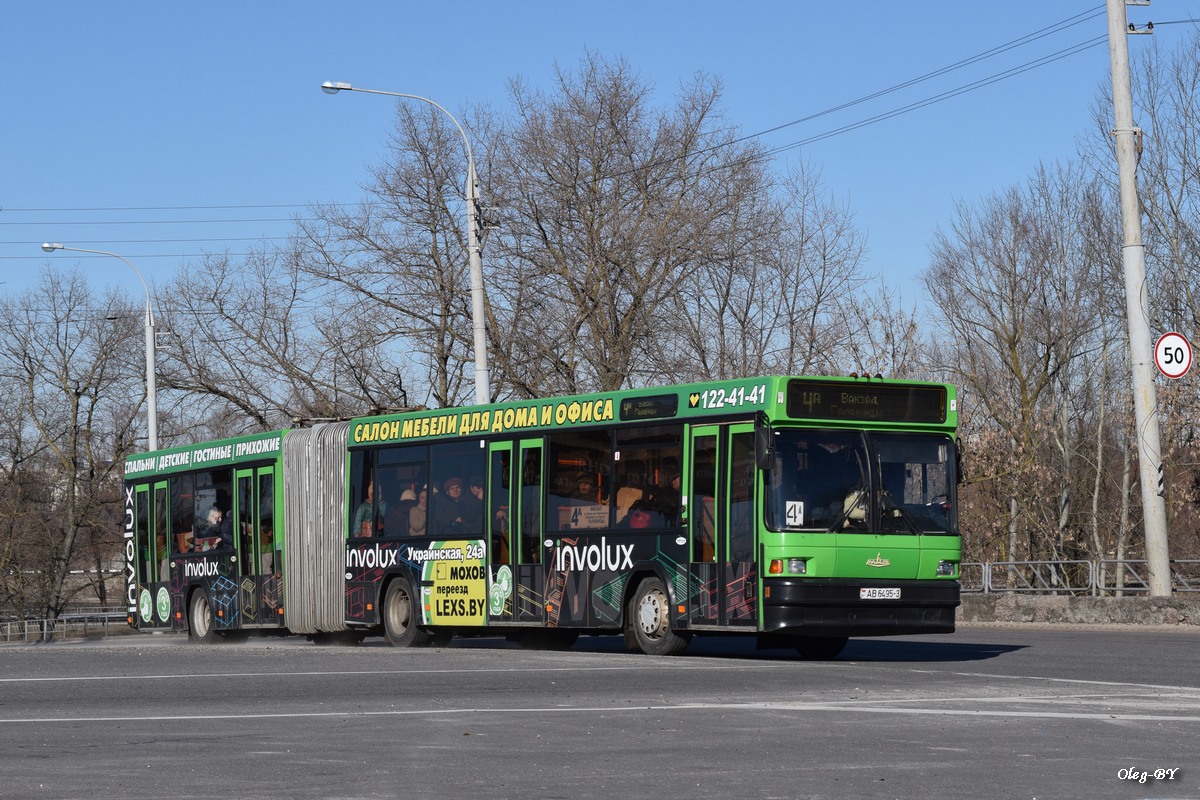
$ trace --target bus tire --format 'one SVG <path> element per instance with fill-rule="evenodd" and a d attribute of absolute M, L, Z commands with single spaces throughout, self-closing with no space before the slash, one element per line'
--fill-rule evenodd
<path fill-rule="evenodd" d="M 627 617 L 627 626 L 632 628 L 638 647 L 647 655 L 674 655 L 682 652 L 690 642 L 690 633 L 676 631 L 672 628 L 670 600 L 663 583 L 656 577 L 647 577 L 642 580 L 631 600 Z"/>
<path fill-rule="evenodd" d="M 417 625 L 419 617 L 419 600 L 412 591 L 408 580 L 399 577 L 389 585 L 386 593 L 382 611 L 382 616 L 385 636 L 391 645 L 399 647 L 409 647 L 425 645 L 431 640 L 430 634 Z"/>
<path fill-rule="evenodd" d="M 210 644 L 215 641 L 215 630 L 211 603 L 205 590 L 197 589 L 190 597 L 188 608 L 188 638 L 192 643 Z"/>
<path fill-rule="evenodd" d="M 795 649 L 801 657 L 808 660 L 831 660 L 837 657 L 848 642 L 848 637 L 804 637 L 795 640 Z"/>

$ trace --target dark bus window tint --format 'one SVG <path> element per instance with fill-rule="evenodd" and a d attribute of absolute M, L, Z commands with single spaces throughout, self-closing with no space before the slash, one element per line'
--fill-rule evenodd
<path fill-rule="evenodd" d="M 492 452 L 489 477 L 490 489 L 490 496 L 488 504 L 490 525 L 491 558 L 492 564 L 510 564 L 510 526 L 511 492 L 510 482 L 511 466 L 511 450 Z"/>
<path fill-rule="evenodd" d="M 274 496 L 274 474 L 269 471 L 260 471 L 258 476 L 259 492 L 258 504 L 259 516 L 260 574 L 269 575 L 275 571 L 274 546 L 274 520 L 273 516 Z"/>
<path fill-rule="evenodd" d="M 240 550 L 239 562 L 243 576 L 257 574 L 257 560 L 255 552 L 256 537 L 254 484 L 252 475 L 247 475 L 237 479 L 237 537 Z"/>
<path fill-rule="evenodd" d="M 775 437 L 775 461 L 769 474 L 770 484 L 766 506 L 768 528 L 775 530 L 865 530 L 869 525 L 867 496 L 868 478 L 866 467 L 868 462 L 862 434 L 854 431 L 784 430 Z"/>
<path fill-rule="evenodd" d="M 541 562 L 542 506 L 542 484 L 541 447 L 522 449 L 521 482 L 521 494 L 519 503 L 520 525 L 520 564 L 536 564 Z"/>
<path fill-rule="evenodd" d="M 549 518 L 546 525 L 549 530 L 563 530 L 605 528 L 609 526 L 608 499 L 612 458 L 611 436 L 608 431 L 584 431 L 552 435 L 549 440 L 549 460 L 546 484 L 549 497 Z"/>
<path fill-rule="evenodd" d="M 716 560 L 716 533 L 717 439 L 715 435 L 706 435 L 693 438 L 689 514 L 693 522 L 693 562 L 712 562 Z"/>
<path fill-rule="evenodd" d="M 351 455 L 350 500 L 348 506 L 350 518 L 349 525 L 349 536 L 354 537 L 370 537 L 374 535 L 376 527 L 374 466 L 375 451 L 355 451 Z"/>
<path fill-rule="evenodd" d="M 155 542 L 153 534 L 149 527 L 149 493 L 145 490 L 136 492 L 135 509 L 135 540 L 138 544 L 140 556 L 140 579 L 142 584 L 148 584 L 155 581 Z"/>
<path fill-rule="evenodd" d="M 234 521 L 232 517 L 232 473 L 230 469 L 224 468 L 195 474 L 193 545 L 194 551 L 206 551 L 218 548 L 232 548 L 234 543 Z"/>
<path fill-rule="evenodd" d="M 405 537 L 416 534 L 411 531 L 413 510 L 419 503 L 419 493 L 428 483 L 427 448 L 423 446 L 395 447 L 378 451 L 375 471 L 378 496 L 378 510 L 381 520 L 383 537 Z M 423 520 L 418 520 L 417 528 L 424 528 Z M 424 512 L 417 512 L 418 516 Z"/>
<path fill-rule="evenodd" d="M 615 503 L 614 522 L 618 528 L 671 527 L 681 524 L 681 478 L 682 426 L 653 426 L 618 431 L 614 467 Z"/>
<path fill-rule="evenodd" d="M 880 530 L 887 532 L 918 532 L 943 533 L 956 531 L 954 446 L 950 437 L 924 434 L 871 434 L 870 439 L 880 480 Z"/>
<path fill-rule="evenodd" d="M 157 485 L 154 490 L 154 501 L 153 505 L 155 537 L 159 547 L 158 551 L 159 567 L 158 580 L 163 581 L 168 580 L 169 571 L 170 552 L 178 552 L 178 544 L 175 537 L 172 533 L 172 527 L 169 522 L 168 509 L 168 490 L 166 485 Z"/>
<path fill-rule="evenodd" d="M 192 475 L 178 475 L 170 478 L 171 512 L 171 528 L 173 552 L 190 552 L 193 548 L 193 526 L 195 519 L 194 496 L 194 480 Z"/>
<path fill-rule="evenodd" d="M 730 488 L 729 546 L 730 560 L 734 562 L 746 562 L 754 559 L 754 505 L 756 469 L 754 455 L 753 433 L 738 433 L 731 436 L 730 457 Z"/>
<path fill-rule="evenodd" d="M 429 500 L 430 534 L 439 537 L 470 536 L 481 537 L 483 533 L 483 477 L 486 465 L 486 450 L 480 446 L 482 441 L 474 441 L 436 444 L 430 446 L 430 481 L 433 494 Z"/>

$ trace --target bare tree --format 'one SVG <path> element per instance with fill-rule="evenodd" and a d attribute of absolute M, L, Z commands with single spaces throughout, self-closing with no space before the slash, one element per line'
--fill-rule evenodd
<path fill-rule="evenodd" d="M 387 352 L 387 328 L 381 324 L 382 309 L 303 284 L 301 272 L 288 266 L 287 252 L 258 251 L 238 266 L 221 257 L 212 257 L 177 278 L 165 292 L 160 315 L 171 327 L 159 359 L 163 386 L 202 401 L 174 420 L 174 434 L 196 439 L 287 427 L 295 419 L 331 418 L 406 406 L 402 376 Z"/>
<path fill-rule="evenodd" d="M 1004 557 L 1061 557 L 1068 537 L 1074 547 L 1082 537 L 1079 529 L 1066 530 L 1073 517 L 1072 497 L 1081 415 L 1088 405 L 1077 400 L 1088 395 L 1088 376 L 1080 367 L 1097 342 L 1097 286 L 1101 279 L 1086 223 L 1102 196 L 1097 188 L 1084 182 L 1074 168 L 1040 169 L 1025 185 L 985 199 L 977 212 L 963 204 L 950 232 L 938 234 L 925 283 L 956 346 L 947 355 L 974 403 L 982 408 L 973 423 L 988 429 L 971 431 L 989 446 L 984 451 L 989 474 L 974 477 L 1005 486 L 981 512 L 986 519 L 1006 519 Z"/>
<path fill-rule="evenodd" d="M 20 408 L 6 432 L 6 453 L 11 460 L 5 488 L 14 516 L 7 524 L 19 543 L 8 555 L 10 565 L 36 584 L 19 585 L 9 592 L 25 603 L 37 602 L 48 616 L 57 616 L 72 596 L 87 585 L 67 583 L 70 569 L 104 566 L 104 555 L 116 554 L 121 510 L 120 459 L 133 448 L 134 423 L 145 397 L 142 369 L 136 348 L 139 316 L 131 305 L 112 294 L 96 300 L 79 274 L 50 271 L 36 288 L 5 304 L 0 325 L 0 373 L 15 398 L 6 401 Z M 102 573 L 96 573 L 98 598 L 105 597 Z"/>
<path fill-rule="evenodd" d="M 693 291 L 698 272 L 738 247 L 740 226 L 762 227 L 754 215 L 763 179 L 758 146 L 735 141 L 734 133 L 719 117 L 720 84 L 702 74 L 683 88 L 670 109 L 658 110 L 651 103 L 651 90 L 624 61 L 611 62 L 589 53 L 574 73 L 558 69 L 554 94 L 534 92 L 516 80 L 511 84 L 516 116 L 493 143 L 505 168 L 492 174 L 493 191 L 504 208 L 503 227 L 490 257 L 502 278 L 493 291 L 514 316 L 499 320 L 501 327 L 516 329 L 513 383 L 521 394 L 609 390 L 663 378 L 654 365 L 676 326 L 677 300 Z"/>
<path fill-rule="evenodd" d="M 302 223 L 292 256 L 296 271 L 317 287 L 337 287 L 330 295 L 331 307 L 354 310 L 357 334 L 371 339 L 364 342 L 376 363 L 371 368 L 414 386 L 427 387 L 427 391 L 413 397 L 414 401 L 442 406 L 454 405 L 470 396 L 472 388 L 466 368 L 473 360 L 469 296 L 466 290 L 468 257 L 461 210 L 467 160 L 460 134 L 435 107 L 403 101 L 397 105 L 396 126 L 389 140 L 389 160 L 375 168 L 366 190 L 370 199 L 353 209 L 324 205 L 314 209 L 315 221 Z M 476 150 L 487 154 L 488 115 L 482 110 L 475 115 Z M 378 387 L 362 386 L 358 389 L 377 406 Z M 489 168 L 486 158 L 479 164 L 486 185 Z M 501 384 L 506 361 L 499 359 Z"/>
<path fill-rule="evenodd" d="M 1143 134 L 1139 140 L 1138 185 L 1142 212 L 1147 274 L 1146 289 L 1152 328 L 1157 332 L 1178 331 L 1195 343 L 1200 339 L 1200 177 L 1200 35 L 1194 32 L 1174 50 L 1165 53 L 1156 41 L 1133 62 L 1132 79 L 1136 119 Z M 1183 553 L 1200 554 L 1200 393 L 1196 389 L 1200 376 L 1195 369 L 1184 379 L 1162 383 L 1157 389 L 1167 510 L 1173 558 Z M 1111 138 L 1111 101 L 1106 91 L 1099 94 L 1093 106 L 1094 125 L 1091 136 L 1083 143 L 1083 156 L 1111 186 L 1116 186 L 1116 166 Z"/>

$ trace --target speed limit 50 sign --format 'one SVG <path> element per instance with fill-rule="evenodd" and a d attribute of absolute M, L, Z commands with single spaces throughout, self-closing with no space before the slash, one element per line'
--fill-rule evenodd
<path fill-rule="evenodd" d="M 1192 348 L 1186 337 L 1176 332 L 1168 332 L 1159 337 L 1155 345 L 1154 356 L 1156 367 L 1167 378 L 1175 379 L 1183 377 L 1190 369 L 1192 362 Z"/>

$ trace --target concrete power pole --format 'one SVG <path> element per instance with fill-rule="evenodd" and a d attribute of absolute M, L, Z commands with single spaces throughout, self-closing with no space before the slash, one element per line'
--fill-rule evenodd
<path fill-rule="evenodd" d="M 1107 0 L 1107 11 L 1114 111 L 1114 129 L 1119 175 L 1119 188 L 1123 235 L 1122 257 L 1124 273 L 1128 331 L 1131 351 L 1132 379 L 1144 522 L 1146 556 L 1148 563 L 1150 594 L 1154 596 L 1170 596 L 1172 592 L 1165 505 L 1162 494 L 1164 481 L 1154 379 L 1153 346 L 1149 324 L 1149 310 L 1136 178 L 1141 131 L 1134 126 L 1129 68 L 1125 0 Z"/>

